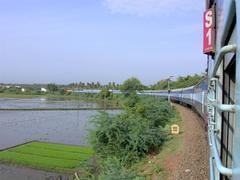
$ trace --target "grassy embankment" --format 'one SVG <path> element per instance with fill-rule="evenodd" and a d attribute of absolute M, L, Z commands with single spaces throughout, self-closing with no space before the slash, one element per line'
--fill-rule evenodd
<path fill-rule="evenodd" d="M 8 98 L 25 99 L 38 98 L 55 99 L 60 100 L 58 99 L 69 100 L 74 100 L 88 102 L 97 103 L 100 107 L 100 109 L 105 108 L 111 109 L 111 108 L 115 109 L 114 108 L 118 109 L 122 107 L 122 96 L 120 95 L 112 95 L 114 96 L 110 99 L 108 98 L 104 99 L 102 98 L 97 94 L 73 94 L 75 93 L 69 94 L 63 94 L 63 95 L 58 93 L 52 94 L 32 95 L 34 94 L 23 94 L 5 93 L 0 93 L 0 98 Z M 93 109 L 94 111 L 94 108 L 83 108 L 80 110 L 86 110 Z M 58 109 L 52 109 L 55 110 L 63 110 L 60 108 L 56 108 Z M 43 110 L 41 109 L 32 109 L 35 110 Z M 96 110 L 99 110 L 99 108 L 96 108 Z"/>
<path fill-rule="evenodd" d="M 174 109 L 174 115 L 169 121 L 166 125 L 165 130 L 170 132 L 171 124 L 175 124 L 179 125 L 180 131 L 179 135 L 172 135 L 169 133 L 164 143 L 159 150 L 159 152 L 157 153 L 150 154 L 145 158 L 135 165 L 134 164 L 133 169 L 136 169 L 139 175 L 146 177 L 147 180 L 154 179 L 167 179 L 167 177 L 171 175 L 171 172 L 168 166 L 171 166 L 171 163 L 176 163 L 170 161 L 174 161 L 174 158 L 180 150 L 182 146 L 183 138 L 183 133 L 184 129 L 182 120 L 178 111 Z"/>
<path fill-rule="evenodd" d="M 120 110 L 123 108 L 119 107 L 105 107 L 107 108 L 101 107 L 80 107 L 78 108 L 0 108 L 0 111 L 71 111 L 78 110 L 82 111 L 93 110 L 97 111 L 106 110 Z"/>
<path fill-rule="evenodd" d="M 79 167 L 82 163 L 86 161 L 92 156 L 93 156 L 93 152 L 90 148 L 86 147 L 67 145 L 38 142 L 32 142 L 27 144 L 26 144 L 0 152 L 0 162 L 7 163 L 22 165 L 35 168 L 46 170 L 50 170 L 64 172 L 71 172 Z"/>
<path fill-rule="evenodd" d="M 35 98 L 45 98 L 60 99 L 75 100 L 80 99 L 80 100 L 84 99 L 85 101 L 85 99 L 92 100 L 97 98 L 93 96 L 88 96 L 80 94 L 79 95 L 77 94 L 71 93 L 73 94 L 63 94 L 63 95 L 58 93 L 54 93 L 40 94 L 39 95 L 33 94 L 28 94 L 20 93 L 22 94 L 8 93 L 0 93 L 0 98 L 15 98 L 19 99 L 24 98 L 28 99 Z"/>
<path fill-rule="evenodd" d="M 35 95 L 21 94 L 14 94 L 10 93 L 12 94 L 8 93 L 0 93 L 0 98 L 15 98 L 20 99 L 20 98 L 24 99 L 27 98 L 25 99 L 32 98 L 37 98 L 46 97 L 43 95 Z"/>

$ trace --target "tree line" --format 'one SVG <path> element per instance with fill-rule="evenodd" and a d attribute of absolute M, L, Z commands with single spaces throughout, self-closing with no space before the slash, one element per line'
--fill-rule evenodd
<path fill-rule="evenodd" d="M 175 80 L 171 81 L 171 80 L 168 82 L 168 80 L 168 79 L 159 81 L 155 84 L 150 86 L 150 89 L 155 90 L 167 90 L 168 88 L 168 83 L 169 83 L 169 85 L 170 89 L 175 89 L 189 87 L 195 85 L 201 81 L 205 76 L 204 74 L 193 74 L 195 75 L 180 76 Z"/>
<path fill-rule="evenodd" d="M 71 94 L 71 90 L 76 89 L 101 89 L 106 91 L 111 89 L 116 90 L 122 90 L 122 88 L 124 88 L 122 84 L 119 84 L 115 82 L 110 82 L 107 84 L 102 84 L 99 82 L 80 82 L 78 83 L 71 83 L 66 85 L 62 85 L 53 83 L 45 84 L 12 84 L 10 85 L 0 84 L 0 93 L 4 93 L 27 94 L 44 94 L 44 92 L 41 92 L 41 88 L 46 88 L 49 94 L 50 93 L 69 94 Z M 144 90 L 167 90 L 168 88 L 168 82 L 169 84 L 170 89 L 174 89 L 187 87 L 195 85 L 203 79 L 205 75 L 201 74 L 193 74 L 195 75 L 180 76 L 174 80 L 170 81 L 167 79 L 158 81 L 157 83 L 148 86 L 144 85 L 136 78 L 130 79 L 136 83 L 136 87 L 133 88 Z M 24 88 L 24 92 L 23 93 L 22 88 Z"/>

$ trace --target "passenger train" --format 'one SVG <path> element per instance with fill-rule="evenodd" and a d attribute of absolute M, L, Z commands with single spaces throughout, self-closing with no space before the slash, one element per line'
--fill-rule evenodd
<path fill-rule="evenodd" d="M 207 53 L 208 57 L 208 124 L 209 144 L 211 152 L 209 161 L 210 163 L 210 179 L 216 179 L 227 180 L 231 179 L 236 180 L 240 180 L 240 114 L 239 110 L 240 98 L 240 58 L 239 54 L 240 34 L 240 0 L 206 0 L 206 13 L 210 9 L 212 10 L 214 18 L 212 38 L 213 51 L 211 53 Z"/>
<path fill-rule="evenodd" d="M 201 81 L 197 85 L 185 88 L 174 89 L 170 91 L 166 90 L 148 90 L 141 92 L 137 93 L 140 95 L 158 96 L 166 99 L 170 98 L 170 100 L 179 103 L 184 104 L 192 108 L 202 117 L 204 121 L 206 126 L 207 126 L 208 122 L 207 99 L 208 85 L 207 78 L 205 78 Z"/>
<path fill-rule="evenodd" d="M 137 93 L 140 95 L 151 95 L 165 98 L 169 98 L 173 101 L 183 103 L 192 107 L 203 119 L 208 129 L 208 137 L 210 152 L 209 162 L 210 180 L 240 180 L 240 46 L 240 0 L 205 0 L 206 4 L 206 10 L 204 13 L 204 36 L 204 53 L 207 54 L 208 69 L 207 77 L 195 86 L 167 91 L 160 90 L 156 91 L 145 91 Z M 113 91 L 113 93 L 120 93 L 120 91 Z"/>
<path fill-rule="evenodd" d="M 149 94 L 153 94 L 165 97 L 170 96 L 171 100 L 183 103 L 188 105 L 195 109 L 200 114 L 208 128 L 208 138 L 210 150 L 209 164 L 210 176 L 210 180 L 240 180 L 240 46 L 240 0 L 206 0 L 206 10 L 204 14 L 204 36 L 204 53 L 207 54 L 208 68 L 208 77 L 196 85 L 191 87 L 180 89 L 175 89 L 168 93 L 167 91 L 151 92 L 143 92 Z"/>
<path fill-rule="evenodd" d="M 204 53 L 207 54 L 208 68 L 207 78 L 196 85 L 191 87 L 180 89 L 175 89 L 168 93 L 167 91 L 151 92 L 143 92 L 149 94 L 153 94 L 165 97 L 170 96 L 171 100 L 186 104 L 192 107 L 200 114 L 208 128 L 208 138 L 210 150 L 209 164 L 210 176 L 210 180 L 240 180 L 240 46 L 240 0 L 206 0 L 206 10 L 204 13 L 204 36 Z"/>

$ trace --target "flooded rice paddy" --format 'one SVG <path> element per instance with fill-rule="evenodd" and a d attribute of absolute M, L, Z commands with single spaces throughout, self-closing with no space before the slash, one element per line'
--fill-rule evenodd
<path fill-rule="evenodd" d="M 57 99 L 52 98 L 50 99 L 42 98 L 24 99 L 6 98 L 0 98 L 0 108 L 69 108 L 88 107 L 98 107 L 98 103 L 79 101 L 75 100 Z"/>
<path fill-rule="evenodd" d="M 18 145 L 19 144 L 35 140 L 67 144 L 82 145 L 88 145 L 87 136 L 89 129 L 93 128 L 93 124 L 89 122 L 92 116 L 96 115 L 99 111 L 89 110 L 79 111 L 0 111 L 0 149 L 2 149 Z M 51 108 L 58 108 L 91 107 L 97 107 L 97 103 L 88 103 L 71 100 L 59 100 L 37 99 L 0 99 L 0 107 L 3 108 L 34 108 L 38 107 Z M 120 111 L 110 111 L 113 113 L 116 113 Z"/>

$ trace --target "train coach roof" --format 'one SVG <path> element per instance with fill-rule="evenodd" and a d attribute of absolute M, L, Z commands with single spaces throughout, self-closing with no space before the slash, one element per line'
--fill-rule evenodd
<path fill-rule="evenodd" d="M 172 89 L 171 92 L 175 92 L 182 91 L 190 90 L 194 89 L 195 86 L 192 86 L 184 88 Z"/>
<path fill-rule="evenodd" d="M 189 90 L 194 89 L 195 86 L 189 86 L 191 87 L 182 88 L 183 92 L 185 90 Z"/>
<path fill-rule="evenodd" d="M 168 90 L 144 90 L 145 93 L 164 93 L 168 92 Z"/>

